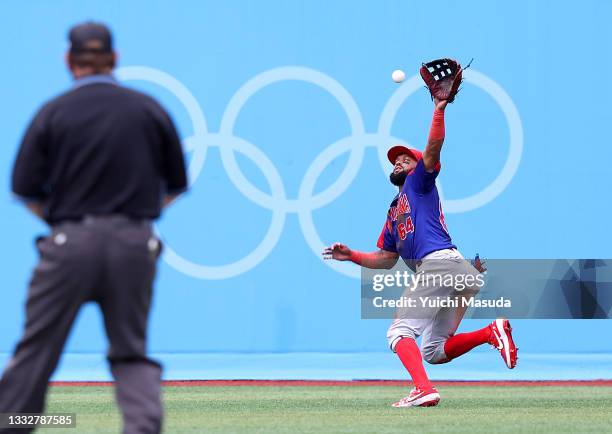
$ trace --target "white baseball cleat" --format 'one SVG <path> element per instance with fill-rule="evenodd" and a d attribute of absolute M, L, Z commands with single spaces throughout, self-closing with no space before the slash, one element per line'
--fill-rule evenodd
<path fill-rule="evenodd" d="M 491 337 L 489 343 L 499 351 L 506 365 L 509 369 L 513 369 L 516 365 L 518 358 L 518 349 L 514 343 L 512 335 L 512 329 L 508 320 L 506 319 L 495 319 L 489 326 L 491 330 Z"/>
<path fill-rule="evenodd" d="M 397 408 L 410 407 L 426 407 L 435 406 L 439 403 L 440 399 L 440 395 L 437 390 L 433 386 L 425 390 L 421 390 L 415 387 L 412 390 L 409 395 L 392 404 L 392 406 Z"/>

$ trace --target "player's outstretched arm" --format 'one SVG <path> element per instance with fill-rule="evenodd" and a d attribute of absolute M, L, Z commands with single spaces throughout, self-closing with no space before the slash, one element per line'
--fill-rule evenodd
<path fill-rule="evenodd" d="M 332 246 L 326 247 L 322 253 L 324 259 L 333 259 L 341 261 L 351 261 L 366 268 L 377 269 L 390 269 L 395 265 L 399 257 L 398 253 L 382 250 L 375 251 L 370 253 L 356 251 L 341 243 L 334 243 Z"/>
<path fill-rule="evenodd" d="M 435 107 L 430 132 L 427 145 L 423 154 L 423 161 L 425 168 L 428 172 L 433 172 L 439 164 L 441 151 L 445 136 L 444 116 L 444 112 L 447 105 L 447 100 L 442 100 L 434 99 Z"/>

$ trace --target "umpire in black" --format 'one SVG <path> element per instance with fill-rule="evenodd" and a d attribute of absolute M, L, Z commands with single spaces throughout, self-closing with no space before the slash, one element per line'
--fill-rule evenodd
<path fill-rule="evenodd" d="M 44 105 L 29 125 L 15 161 L 12 179 L 12 191 L 26 202 L 27 207 L 51 226 L 51 234 L 36 241 L 40 259 L 31 279 L 27 297 L 25 330 L 0 381 L 0 413 L 38 413 L 43 412 L 48 381 L 54 371 L 76 315 L 84 302 L 93 301 L 100 305 L 109 342 L 108 359 L 116 384 L 116 398 L 123 414 L 125 433 L 160 433 L 163 413 L 160 398 L 161 365 L 146 357 L 147 322 L 157 259 L 162 246 L 151 230 L 151 221 L 159 216 L 162 208 L 187 188 L 184 159 L 175 127 L 164 109 L 150 97 L 119 85 L 112 74 L 116 59 L 110 31 L 102 24 L 89 22 L 73 27 L 69 32 L 70 47 L 66 61 L 75 80 L 71 89 Z"/>

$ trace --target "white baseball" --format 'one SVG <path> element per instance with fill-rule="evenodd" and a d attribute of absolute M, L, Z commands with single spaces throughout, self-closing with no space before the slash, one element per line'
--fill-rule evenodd
<path fill-rule="evenodd" d="M 392 80 L 397 83 L 400 83 L 405 80 L 406 75 L 405 75 L 404 71 L 397 69 L 392 72 Z"/>

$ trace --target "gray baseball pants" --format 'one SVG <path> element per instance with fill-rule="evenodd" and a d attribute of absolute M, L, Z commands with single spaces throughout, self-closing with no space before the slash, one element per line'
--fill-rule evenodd
<path fill-rule="evenodd" d="M 467 309 L 460 304 L 458 307 L 442 307 L 438 309 L 428 309 L 429 318 L 411 318 L 399 308 L 387 334 L 387 339 L 391 350 L 395 352 L 395 345 L 403 337 L 415 339 L 421 336 L 421 349 L 424 359 L 428 362 L 434 364 L 445 363 L 449 361 L 444 351 L 444 344 L 449 337 L 454 335 Z M 417 266 L 417 272 L 425 275 L 448 276 L 476 276 L 480 273 L 455 249 L 444 249 L 432 253 L 424 257 Z M 473 297 L 480 289 L 476 286 L 468 286 L 459 291 L 454 287 L 438 285 L 422 285 L 415 288 L 414 293 L 404 295 L 417 296 L 427 296 L 432 298 L 453 296 L 464 297 Z"/>
<path fill-rule="evenodd" d="M 137 221 L 121 216 L 92 217 L 76 222 L 64 222 L 53 227 L 51 235 L 36 241 L 41 258 L 32 275 L 27 297 L 25 330 L 0 381 L 0 413 L 43 413 L 48 382 L 57 365 L 71 327 L 82 305 L 92 300 L 100 306 L 109 343 L 108 355 L 111 371 L 116 383 L 116 398 L 123 415 L 124 433 L 157 433 L 161 431 L 163 412 L 160 397 L 161 366 L 146 357 L 146 341 L 147 323 L 157 259 L 161 246 L 152 233 L 150 222 Z M 4 433 L 13 432 L 9 430 L 0 430 Z M 17 433 L 27 432 L 21 428 Z"/>

